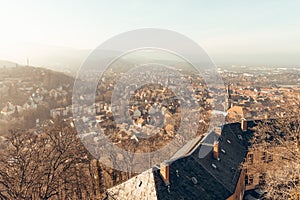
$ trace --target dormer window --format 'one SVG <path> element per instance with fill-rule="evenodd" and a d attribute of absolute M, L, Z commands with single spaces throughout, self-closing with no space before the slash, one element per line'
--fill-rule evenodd
<path fill-rule="evenodd" d="M 238 139 L 241 140 L 243 140 L 243 137 L 240 135 L 238 135 Z"/>
<path fill-rule="evenodd" d="M 266 161 L 266 152 L 263 152 L 262 155 L 261 160 Z"/>
<path fill-rule="evenodd" d="M 245 184 L 248 185 L 252 185 L 253 183 L 253 175 L 252 174 L 250 175 L 246 175 L 245 180 Z"/>
<path fill-rule="evenodd" d="M 253 153 L 248 153 L 247 158 L 248 163 L 252 164 L 253 162 Z"/>

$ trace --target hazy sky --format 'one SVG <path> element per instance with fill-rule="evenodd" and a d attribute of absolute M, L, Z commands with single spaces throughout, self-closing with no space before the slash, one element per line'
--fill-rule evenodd
<path fill-rule="evenodd" d="M 83 49 L 93 49 L 110 37 L 128 30 L 149 27 L 170 29 L 181 33 L 191 38 L 197 42 L 215 59 L 217 64 L 230 63 L 234 64 L 238 63 L 277 64 L 286 64 L 297 65 L 300 61 L 300 1 L 277 0 L 236 1 L 224 0 L 198 1 L 183 1 L 168 0 L 160 1 L 140 0 L 126 1 L 122 0 L 118 1 L 114 0 L 106 1 L 97 0 L 93 1 L 60 1 L 56 0 L 42 1 L 37 0 L 23 1 L 0 1 L 0 59 L 6 59 L 21 62 L 28 56 L 43 54 L 47 54 L 48 49 L 45 45 Z"/>

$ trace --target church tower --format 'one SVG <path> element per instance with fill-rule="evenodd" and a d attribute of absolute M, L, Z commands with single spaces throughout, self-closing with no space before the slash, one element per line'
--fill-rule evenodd
<path fill-rule="evenodd" d="M 230 109 L 232 107 L 231 96 L 231 85 L 229 82 L 226 86 L 226 110 Z"/>

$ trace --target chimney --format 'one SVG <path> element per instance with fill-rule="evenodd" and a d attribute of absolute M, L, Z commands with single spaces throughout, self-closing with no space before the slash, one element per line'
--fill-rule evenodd
<path fill-rule="evenodd" d="M 222 131 L 222 127 L 218 126 L 214 128 L 214 132 L 218 135 L 221 136 Z"/>
<path fill-rule="evenodd" d="M 247 131 L 247 120 L 244 118 L 242 118 L 241 121 L 241 130 L 243 131 Z"/>
<path fill-rule="evenodd" d="M 219 142 L 217 141 L 214 142 L 213 151 L 213 157 L 218 160 L 220 159 L 219 156 Z"/>
<path fill-rule="evenodd" d="M 161 163 L 160 168 L 160 174 L 164 181 L 166 185 L 169 185 L 170 184 L 170 180 L 169 173 L 170 168 L 169 164 L 168 164 L 164 162 L 165 163 Z"/>

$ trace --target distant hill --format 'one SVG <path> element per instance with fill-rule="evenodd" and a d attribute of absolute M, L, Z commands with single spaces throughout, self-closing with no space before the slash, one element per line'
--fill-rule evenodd
<path fill-rule="evenodd" d="M 42 87 L 48 90 L 55 89 L 63 85 L 67 86 L 71 89 L 74 82 L 74 78 L 65 74 L 60 72 L 56 72 L 48 69 L 31 67 L 20 66 L 18 67 L 4 68 L 0 68 L 0 80 L 2 83 L 0 89 L 0 110 L 7 102 L 11 102 L 18 105 L 23 105 L 29 94 L 27 92 L 20 89 L 22 87 L 26 87 L 30 88 L 31 87 L 35 88 Z"/>
<path fill-rule="evenodd" d="M 35 124 L 35 119 L 44 120 L 50 118 L 50 109 L 68 105 L 72 104 L 71 103 L 74 78 L 61 72 L 57 72 L 47 69 L 28 66 L 20 66 L 16 67 L 0 67 L 0 111 L 7 109 L 10 104 L 13 108 L 20 107 L 17 109 L 23 110 L 21 116 L 18 112 L 13 114 L 11 119 L 0 116 L 0 135 L 7 134 L 9 129 L 16 128 L 32 128 Z M 53 98 L 48 93 L 53 89 L 54 92 L 59 91 L 62 95 L 64 92 L 64 97 L 60 96 Z M 32 110 L 28 110 L 25 104 L 29 105 L 33 105 L 33 101 L 37 106 Z M 39 97 L 36 99 L 32 99 L 36 94 L 41 95 L 42 99 Z"/>
<path fill-rule="evenodd" d="M 4 60 L 0 60 L 0 68 L 13 67 L 19 66 L 18 65 L 18 64 L 13 62 Z"/>
<path fill-rule="evenodd" d="M 66 47 L 47 45 L 33 44 L 24 44 L 20 45 L 17 49 L 15 49 L 14 55 L 7 55 L 6 57 L 2 57 L 2 59 L 12 61 L 20 64 L 21 65 L 27 65 L 27 60 L 30 66 L 39 66 L 45 68 L 52 69 L 56 71 L 66 72 L 70 74 L 76 74 L 78 69 L 83 61 L 84 61 L 91 51 L 92 50 L 86 49 L 79 49 Z M 0 62 L 0 68 L 3 66 Z M 16 66 L 15 64 L 12 66 Z"/>
<path fill-rule="evenodd" d="M 0 74 L 1 72 L 0 78 L 7 77 L 11 79 L 18 79 L 19 81 L 26 80 L 27 83 L 29 79 L 32 84 L 32 86 L 35 85 L 41 85 L 47 89 L 57 88 L 58 87 L 65 84 L 69 84 L 72 85 L 74 81 L 74 78 L 61 72 L 59 72 L 48 69 L 38 67 L 26 66 L 17 66 L 19 67 L 4 68 L 0 68 Z"/>

